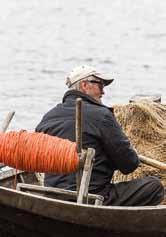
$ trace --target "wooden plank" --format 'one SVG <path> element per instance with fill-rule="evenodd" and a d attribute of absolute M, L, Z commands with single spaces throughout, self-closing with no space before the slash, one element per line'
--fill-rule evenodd
<path fill-rule="evenodd" d="M 0 180 L 2 180 L 6 179 L 10 177 L 12 177 L 16 175 L 16 169 L 12 168 L 11 169 L 4 171 L 0 171 Z M 17 174 L 20 174 L 24 172 L 24 171 L 17 170 Z"/>
<path fill-rule="evenodd" d="M 15 172 L 13 170 L 15 169 L 10 170 L 1 172 L 0 173 L 0 186 L 11 188 L 15 188 L 16 184 L 15 186 Z M 39 184 L 37 179 L 35 175 L 35 173 L 19 171 L 18 169 L 17 176 L 17 181 L 19 182 L 32 183 L 37 185 L 38 184 Z"/>
<path fill-rule="evenodd" d="M 58 188 L 50 187 L 45 187 L 37 185 L 34 185 L 22 183 L 18 183 L 16 189 L 19 191 L 34 193 L 41 195 L 43 195 L 43 194 L 50 197 L 50 196 L 55 198 L 59 198 L 61 200 L 68 200 L 72 198 L 74 198 L 76 202 L 77 194 L 77 192 L 75 191 L 67 190 Z M 101 201 L 103 200 L 103 197 L 99 195 L 91 194 L 89 192 L 88 196 L 88 200 L 91 201 L 93 200 L 95 203 L 97 199 L 99 203 Z"/>
<path fill-rule="evenodd" d="M 77 204 L 78 202 L 79 204 L 84 202 L 85 199 L 87 203 L 88 191 L 89 185 L 92 169 L 92 164 L 95 153 L 95 150 L 92 148 L 88 148 L 87 153 L 87 154 L 84 166 L 82 178 L 77 200 Z"/>

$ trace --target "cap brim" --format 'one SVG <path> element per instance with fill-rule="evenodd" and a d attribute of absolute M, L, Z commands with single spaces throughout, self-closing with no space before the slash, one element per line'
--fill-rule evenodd
<path fill-rule="evenodd" d="M 114 80 L 115 79 L 111 78 L 111 76 L 107 74 L 95 73 L 97 74 L 94 74 L 95 77 L 100 79 L 103 80 L 105 86 L 106 86 L 112 83 Z"/>

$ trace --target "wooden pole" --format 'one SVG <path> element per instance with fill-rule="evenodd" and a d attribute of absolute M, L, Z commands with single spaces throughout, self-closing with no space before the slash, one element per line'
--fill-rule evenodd
<path fill-rule="evenodd" d="M 81 158 L 82 146 L 82 100 L 81 98 L 77 98 L 76 101 L 76 114 L 75 129 L 76 141 L 77 147 L 77 151 L 79 155 L 80 159 Z M 79 192 L 80 184 L 81 183 L 82 171 L 83 170 L 79 169 L 76 175 L 77 191 L 78 192 Z"/>
<path fill-rule="evenodd" d="M 139 155 L 139 158 L 141 162 L 145 164 L 153 167 L 156 168 L 163 170 L 166 170 L 166 164 L 162 162 L 155 160 L 151 158 L 145 157 L 147 156 Z"/>
<path fill-rule="evenodd" d="M 81 98 L 77 98 L 76 103 L 76 136 L 77 152 L 80 154 L 82 151 L 82 100 Z"/>
<path fill-rule="evenodd" d="M 1 129 L 1 132 L 5 132 L 7 129 L 15 113 L 15 111 L 11 111 L 13 112 L 9 112 L 6 117 L 4 121 L 3 122 Z M 0 167 L 4 166 L 4 164 L 2 163 L 0 163 Z"/>
<path fill-rule="evenodd" d="M 82 203 L 88 203 L 88 191 L 91 175 L 93 163 L 93 159 L 95 155 L 95 150 L 92 148 L 88 148 L 87 153 L 87 154 L 84 166 L 83 173 L 81 181 L 80 187 L 77 198 L 77 203 L 81 204 Z"/>
<path fill-rule="evenodd" d="M 15 111 L 11 111 L 13 112 L 9 112 L 6 117 L 2 125 L 1 131 L 4 132 L 6 131 L 15 113 Z"/>

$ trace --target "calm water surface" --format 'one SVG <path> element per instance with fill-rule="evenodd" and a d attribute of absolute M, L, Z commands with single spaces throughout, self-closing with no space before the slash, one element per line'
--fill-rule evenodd
<path fill-rule="evenodd" d="M 150 94 L 157 93 L 161 93 L 163 102 L 166 102 L 166 83 L 165 79 L 166 71 L 166 1 L 148 0 L 107 0 L 103 1 L 95 0 L 73 0 L 69 1 L 63 0 L 7 0 L 1 1 L 0 14 L 0 108 L 1 113 L 0 118 L 1 122 L 8 111 L 15 110 L 16 114 L 10 126 L 11 129 L 18 129 L 22 128 L 26 129 L 33 130 L 45 112 L 60 101 L 66 89 L 64 82 L 65 74 L 75 66 L 82 64 L 89 64 L 97 67 L 103 71 L 111 72 L 116 81 L 107 90 L 103 100 L 105 104 L 109 105 L 117 103 L 127 103 L 130 98 L 135 94 L 142 93 Z"/>

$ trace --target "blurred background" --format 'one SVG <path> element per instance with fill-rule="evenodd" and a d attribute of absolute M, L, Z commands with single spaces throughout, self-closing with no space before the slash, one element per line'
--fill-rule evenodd
<path fill-rule="evenodd" d="M 12 110 L 16 111 L 16 115 L 10 125 L 10 129 L 22 129 L 33 130 L 41 119 L 44 113 L 61 101 L 64 93 L 67 89 L 65 85 L 65 77 L 72 68 L 79 65 L 86 64 L 97 67 L 102 71 L 111 73 L 115 81 L 110 87 L 106 88 L 103 102 L 108 105 L 127 103 L 132 96 L 136 94 L 161 94 L 162 102 L 166 103 L 166 82 L 165 78 L 166 72 L 166 1 L 148 0 L 106 0 L 102 1 L 96 0 L 27 0 L 0 0 L 0 121 L 2 121 L 7 113 Z"/>

